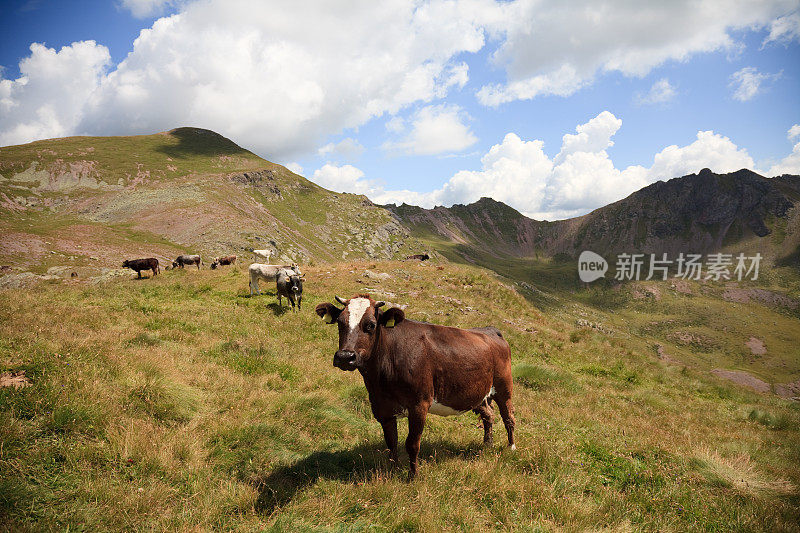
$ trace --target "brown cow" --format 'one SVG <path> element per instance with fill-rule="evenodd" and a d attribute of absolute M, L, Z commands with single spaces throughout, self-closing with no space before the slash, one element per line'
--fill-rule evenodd
<path fill-rule="evenodd" d="M 373 414 L 381 425 L 393 461 L 397 462 L 397 417 L 409 416 L 409 433 L 405 444 L 410 460 L 409 480 L 416 475 L 421 436 L 428 413 L 448 416 L 472 410 L 482 417 L 485 444 L 492 444 L 492 399 L 496 402 L 506 428 L 509 446 L 515 450 L 513 434 L 515 423 L 511 399 L 512 381 L 509 346 L 498 329 L 489 327 L 468 330 L 407 320 L 402 309 L 392 308 L 382 312 L 379 308 L 386 302 L 376 302 L 367 295 L 358 295 L 348 300 L 335 297 L 345 308 L 341 309 L 330 303 L 319 304 L 314 311 L 327 322 L 338 324 L 339 347 L 333 358 L 333 365 L 345 371 L 359 370 L 368 392 Z"/>
<path fill-rule="evenodd" d="M 219 266 L 232 265 L 236 263 L 237 257 L 236 255 L 230 255 L 228 256 L 220 257 L 216 258 L 212 261 L 211 268 L 215 269 Z"/>
<path fill-rule="evenodd" d="M 144 258 L 142 259 L 125 260 L 122 265 L 123 268 L 129 268 L 137 272 L 138 278 L 141 278 L 141 270 L 151 270 L 153 276 L 157 275 L 159 271 L 159 261 L 155 258 Z"/>
<path fill-rule="evenodd" d="M 429 259 L 430 258 L 428 254 L 426 253 L 424 254 L 417 254 L 411 255 L 406 257 L 406 260 L 414 260 L 425 261 Z"/>

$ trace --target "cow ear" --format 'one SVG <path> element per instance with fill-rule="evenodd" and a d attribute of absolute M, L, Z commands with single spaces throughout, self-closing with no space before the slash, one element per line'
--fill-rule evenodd
<path fill-rule="evenodd" d="M 393 327 L 404 320 L 404 313 L 401 309 L 394 307 L 396 308 L 391 308 L 382 313 L 379 319 L 379 323 L 383 326 L 389 328 Z"/>
<path fill-rule="evenodd" d="M 333 324 L 337 319 L 342 310 L 330 303 L 322 303 L 316 306 L 315 312 L 328 324 Z"/>

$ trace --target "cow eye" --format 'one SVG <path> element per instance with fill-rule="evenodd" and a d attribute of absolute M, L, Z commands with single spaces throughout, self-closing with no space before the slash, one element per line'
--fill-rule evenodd
<path fill-rule="evenodd" d="M 376 326 L 374 322 L 367 322 L 364 327 L 365 332 L 370 333 L 372 333 L 374 331 Z"/>

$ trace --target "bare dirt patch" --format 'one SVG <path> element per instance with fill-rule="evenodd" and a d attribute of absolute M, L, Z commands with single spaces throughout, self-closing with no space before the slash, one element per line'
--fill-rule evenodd
<path fill-rule="evenodd" d="M 670 364 L 683 364 L 668 354 L 662 344 L 656 344 L 656 352 L 659 359 L 664 362 Z"/>
<path fill-rule="evenodd" d="M 738 303 L 747 303 L 751 301 L 757 301 L 769 307 L 786 307 L 792 309 L 796 309 L 800 304 L 797 300 L 784 295 L 760 288 L 741 288 L 729 286 L 723 292 L 722 297 L 724 300 Z"/>
<path fill-rule="evenodd" d="M 670 283 L 670 288 L 675 291 L 682 294 L 687 294 L 691 295 L 692 293 L 689 283 L 686 280 L 676 279 Z"/>
<path fill-rule="evenodd" d="M 16 373 L 12 372 L 8 372 L 0 374 L 0 387 L 12 387 L 16 389 L 27 387 L 33 385 L 25 375 L 25 370 Z"/>
<path fill-rule="evenodd" d="M 633 297 L 636 299 L 641 299 L 652 298 L 657 301 L 661 300 L 661 292 L 659 288 L 654 286 L 642 286 L 640 285 L 633 288 Z"/>
<path fill-rule="evenodd" d="M 793 398 L 797 399 L 800 395 L 800 379 L 793 382 L 782 384 L 775 384 L 775 393 L 779 396 L 785 398 Z"/>
<path fill-rule="evenodd" d="M 751 337 L 745 344 L 750 350 L 752 355 L 763 355 L 767 353 L 764 341 L 755 337 Z"/>
<path fill-rule="evenodd" d="M 719 377 L 733 382 L 739 385 L 747 387 L 757 391 L 758 392 L 767 393 L 771 391 L 771 386 L 766 382 L 743 371 L 736 371 L 720 369 L 714 369 L 710 372 Z"/>

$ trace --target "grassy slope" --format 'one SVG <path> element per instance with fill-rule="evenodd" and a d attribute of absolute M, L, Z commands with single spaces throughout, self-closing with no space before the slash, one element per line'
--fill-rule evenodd
<path fill-rule="evenodd" d="M 116 266 L 121 256 L 148 254 L 167 259 L 185 251 L 209 255 L 241 253 L 247 248 L 264 248 L 273 240 L 282 256 L 300 262 L 371 256 L 389 258 L 401 255 L 414 248 L 386 211 L 365 204 L 363 195 L 334 194 L 276 164 L 266 161 L 215 133 L 195 128 L 180 128 L 161 134 L 125 137 L 73 137 L 0 148 L 0 236 L 13 236 L 0 241 L 0 262 L 43 272 L 48 266 L 89 264 L 93 255 L 98 266 Z M 232 182 L 228 176 L 253 171 L 269 171 L 269 178 L 259 187 Z M 129 240 L 129 247 L 108 245 L 109 234 Z M 82 242 L 75 242 L 67 228 L 84 227 Z M 75 173 L 83 175 L 83 186 L 74 187 Z M 25 243 L 26 253 L 20 253 L 14 243 Z M 392 230 L 379 235 L 382 225 Z M 24 198 L 28 201 L 14 204 L 14 198 Z M 92 186 L 95 181 L 105 184 L 101 187 Z M 73 171 L 76 164 L 85 171 Z"/>
<path fill-rule="evenodd" d="M 186 529 L 201 528 L 358 530 L 372 525 L 390 530 L 577 530 L 594 529 L 792 531 L 800 521 L 800 412 L 796 404 L 724 384 L 699 369 L 661 363 L 653 355 L 654 336 L 642 336 L 637 325 L 613 327 L 613 332 L 575 326 L 579 318 L 597 319 L 595 306 L 553 292 L 536 307 L 489 272 L 468 266 L 403 263 L 341 263 L 308 268 L 304 310 L 296 315 L 278 309 L 271 296 L 247 298 L 245 273 L 237 269 L 167 272 L 153 280 L 124 280 L 100 286 L 48 283 L 33 291 L 0 291 L 0 369 L 25 369 L 35 385 L 22 390 L 0 389 L 0 529 Z M 421 476 L 411 485 L 404 482 L 408 458 L 398 472 L 387 467 L 379 425 L 372 419 L 360 377 L 331 367 L 337 332 L 311 312 L 317 303 L 365 290 L 365 283 L 378 297 L 410 305 L 405 312 L 412 318 L 465 327 L 492 324 L 500 327 L 510 342 L 515 366 L 518 452 L 501 449 L 503 431 L 498 419 L 495 447 L 483 450 L 477 416 L 430 417 L 423 439 Z M 391 279 L 380 282 L 360 276 L 365 268 L 391 273 Z M 592 297 L 606 305 L 617 297 L 610 291 Z M 669 296 L 670 306 L 683 305 Z"/>

